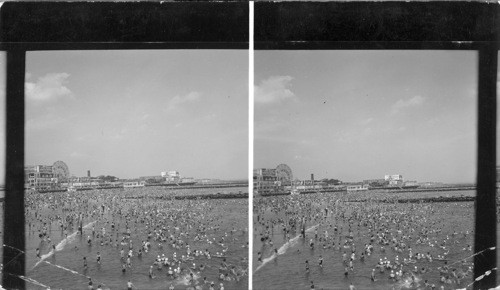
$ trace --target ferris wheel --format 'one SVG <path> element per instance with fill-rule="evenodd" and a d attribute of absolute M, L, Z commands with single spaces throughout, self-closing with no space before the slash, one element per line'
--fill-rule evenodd
<path fill-rule="evenodd" d="M 290 182 L 293 180 L 293 176 L 291 168 L 288 165 L 284 164 L 279 164 L 276 169 L 276 172 L 277 180 L 281 181 Z"/>
<path fill-rule="evenodd" d="M 53 165 L 53 169 L 54 177 L 65 179 L 69 178 L 70 173 L 69 172 L 68 166 L 62 161 L 56 161 Z"/>

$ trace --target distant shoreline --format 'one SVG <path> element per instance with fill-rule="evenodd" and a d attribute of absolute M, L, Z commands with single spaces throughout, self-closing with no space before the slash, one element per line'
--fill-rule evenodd
<path fill-rule="evenodd" d="M 407 189 L 379 189 L 375 188 L 364 191 L 357 191 L 349 192 L 349 194 L 355 194 L 360 192 L 383 193 L 390 193 L 423 192 L 438 192 L 455 191 L 476 190 L 476 186 L 460 186 L 456 187 L 423 187 Z M 300 191 L 299 194 L 329 193 L 340 193 L 344 192 L 344 193 L 348 194 L 347 189 L 324 189 L 320 190 L 312 190 Z M 278 192 L 262 195 L 258 195 L 263 197 L 267 196 L 284 195 L 290 195 L 290 192 Z"/>
<path fill-rule="evenodd" d="M 224 193 L 202 194 L 176 195 L 172 196 L 152 196 L 144 194 L 138 195 L 134 197 L 125 197 L 128 198 L 144 198 L 146 197 L 158 199 L 174 199 L 178 200 L 191 199 L 220 199 L 243 198 L 248 198 L 248 192 L 243 192 L 238 192 Z M 219 184 L 201 184 L 185 186 L 166 186 L 161 188 L 168 192 L 171 190 L 187 190 L 191 189 L 193 190 L 202 189 L 235 188 L 248 187 L 248 184 L 224 183 Z M 122 187 L 107 187 L 103 188 L 82 188 L 77 190 L 77 193 L 81 191 L 102 190 L 123 190 L 124 193 L 129 192 L 133 189 L 126 189 Z M 30 193 L 41 194 L 60 193 L 69 192 L 65 189 L 54 189 L 56 190 L 38 191 L 33 192 L 29 190 L 25 190 L 25 194 L 32 194 Z M 5 191 L 0 193 L 0 202 L 4 202 Z M 144 187 L 140 187 L 140 189 L 147 188 L 160 188 L 160 186 L 148 186 Z"/>
<path fill-rule="evenodd" d="M 459 187 L 440 187 L 426 188 L 404 189 L 393 190 L 383 189 L 375 189 L 363 191 L 351 192 L 347 192 L 346 190 L 314 191 L 308 191 L 300 192 L 299 195 L 310 194 L 340 194 L 349 202 L 358 202 L 373 201 L 375 200 L 380 202 L 395 203 L 393 202 L 402 203 L 453 202 L 466 202 L 475 201 L 476 197 L 475 195 L 466 195 L 462 194 L 431 196 L 413 196 L 403 195 L 399 196 L 398 193 L 431 193 L 458 191 L 476 191 L 476 186 L 461 186 Z M 279 192 L 274 194 L 261 195 L 259 196 L 264 198 L 270 196 L 291 195 L 291 192 Z"/>

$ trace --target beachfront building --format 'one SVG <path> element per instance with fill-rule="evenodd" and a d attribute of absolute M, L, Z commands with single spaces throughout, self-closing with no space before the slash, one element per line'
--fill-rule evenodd
<path fill-rule="evenodd" d="M 275 168 L 262 168 L 254 169 L 253 174 L 254 193 L 263 195 L 278 192 L 282 192 L 286 189 L 291 187 L 293 182 L 293 176 L 291 168 L 285 164 L 280 164 Z"/>
<path fill-rule="evenodd" d="M 276 169 L 258 168 L 260 169 L 254 169 L 253 175 L 254 193 L 259 195 L 263 195 L 275 192 L 277 192 L 281 186 L 276 175 Z"/>
<path fill-rule="evenodd" d="M 365 184 L 367 184 L 371 187 L 380 187 L 387 186 L 389 182 L 384 179 L 369 179 L 367 180 L 363 180 L 364 185 Z"/>
<path fill-rule="evenodd" d="M 32 189 L 39 190 L 52 189 L 58 187 L 60 183 L 66 181 L 69 177 L 69 170 L 67 165 L 62 161 L 57 161 L 52 165 L 33 165 L 25 166 L 24 170 L 25 178 L 25 189 Z"/>
<path fill-rule="evenodd" d="M 195 179 L 192 177 L 184 177 L 183 179 L 182 177 L 182 182 L 185 183 L 195 183 Z"/>
<path fill-rule="evenodd" d="M 384 180 L 388 181 L 393 180 L 397 181 L 402 180 L 403 180 L 403 176 L 399 174 L 396 174 L 392 175 L 385 175 Z"/>
<path fill-rule="evenodd" d="M 174 178 L 180 178 L 180 173 L 177 171 L 163 171 L 165 172 L 161 172 L 161 176 L 165 178 L 169 178 L 167 177 Z"/>
<path fill-rule="evenodd" d="M 35 166 L 25 166 L 24 173 L 25 171 L 25 188 L 34 189 L 46 189 L 54 187 L 56 183 L 56 180 L 52 171 L 52 166 L 44 165 L 37 165 Z"/>
<path fill-rule="evenodd" d="M 157 184 L 164 183 L 162 182 L 166 179 L 160 175 L 158 176 L 145 176 L 139 177 L 140 182 L 141 181 L 143 181 L 147 184 Z"/>
<path fill-rule="evenodd" d="M 163 180 L 159 183 L 173 184 L 182 185 L 191 185 L 195 184 L 200 181 L 194 179 L 193 177 L 182 177 L 178 171 L 165 171 L 160 173 L 162 174 L 160 175 L 162 179 Z M 205 182 L 200 182 L 203 183 L 214 183 L 214 180 L 212 180 Z"/>
<path fill-rule="evenodd" d="M 358 183 L 356 184 L 350 184 L 346 186 L 346 188 L 347 192 L 364 191 L 368 190 L 369 189 L 369 185 L 368 184 Z"/>
<path fill-rule="evenodd" d="M 405 181 L 404 184 L 405 187 L 414 187 L 419 186 L 418 182 L 415 180 L 411 181 Z"/>
<path fill-rule="evenodd" d="M 402 186 L 404 181 L 403 178 L 403 176 L 399 174 L 394 174 L 396 175 L 385 175 L 385 181 L 388 182 L 390 186 Z"/>
<path fill-rule="evenodd" d="M 177 183 L 181 182 L 181 176 L 179 172 L 177 171 L 164 171 L 166 172 L 161 172 L 161 177 L 163 177 L 165 182 L 170 183 Z"/>
<path fill-rule="evenodd" d="M 301 191 L 318 191 L 323 189 L 328 186 L 327 185 L 326 183 L 322 181 L 314 180 L 314 176 L 312 174 L 310 180 L 297 180 L 293 182 L 293 188 L 291 188 L 291 190 L 296 189 L 294 190 Z"/>
<path fill-rule="evenodd" d="M 130 181 L 123 182 L 123 187 L 126 188 L 134 188 L 143 187 L 147 184 L 146 183 L 145 181 L 135 180 L 128 180 Z"/>
<path fill-rule="evenodd" d="M 110 185 L 103 180 L 99 178 L 92 177 L 88 177 L 88 175 L 85 177 L 71 177 L 68 181 L 67 186 L 62 185 L 64 186 L 62 187 L 73 187 L 78 189 L 85 188 L 92 188 L 103 187 L 106 185 Z"/>

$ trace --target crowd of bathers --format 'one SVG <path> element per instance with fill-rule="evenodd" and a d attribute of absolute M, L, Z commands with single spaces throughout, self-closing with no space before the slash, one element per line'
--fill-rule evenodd
<path fill-rule="evenodd" d="M 225 213 L 220 209 L 237 205 L 245 208 L 247 200 L 159 200 L 155 198 L 162 195 L 162 188 L 148 188 L 148 198 L 128 198 L 134 195 L 133 191 L 120 189 L 34 194 L 26 194 L 26 222 L 28 229 L 28 239 L 38 239 L 39 245 L 34 254 L 38 260 L 48 253 L 62 250 L 82 261 L 81 273 L 85 274 L 89 267 L 97 267 L 107 262 L 102 252 L 112 252 L 121 265 L 121 269 L 117 269 L 117 275 L 123 275 L 124 285 L 129 271 L 139 268 L 148 268 L 147 276 L 151 279 L 160 279 L 169 285 L 169 288 L 194 289 L 224 289 L 224 284 L 231 283 L 236 285 L 247 278 L 248 261 L 246 253 L 248 246 L 247 213 L 241 212 L 242 218 L 228 220 L 221 218 Z M 56 245 L 75 232 L 84 242 L 65 245 L 64 249 L 56 249 Z M 88 252 L 79 251 L 79 247 L 97 248 L 96 257 L 87 256 Z M 96 283 L 89 283 L 89 289 L 95 289 Z M 144 195 L 144 191 L 136 194 Z"/>
<path fill-rule="evenodd" d="M 304 241 L 295 245 L 293 251 L 309 253 L 306 261 L 296 261 L 306 276 L 316 268 L 333 267 L 342 267 L 346 284 L 355 287 L 356 277 L 369 277 L 372 283 L 383 282 L 396 287 L 405 283 L 410 287 L 422 287 L 422 289 L 457 288 L 463 287 L 472 280 L 472 259 L 465 259 L 472 254 L 472 203 L 414 203 L 402 204 L 390 201 L 392 195 L 388 195 L 356 202 L 349 202 L 350 197 L 343 194 L 320 193 L 306 195 L 263 197 L 254 200 L 254 238 L 257 249 L 256 268 L 267 258 L 279 255 L 278 249 L 296 236 Z M 455 207 L 462 207 L 470 216 L 461 218 L 470 220 L 469 228 L 460 230 L 449 220 L 439 219 L 440 211 L 446 211 L 451 215 Z M 316 287 L 311 280 L 311 288 Z"/>

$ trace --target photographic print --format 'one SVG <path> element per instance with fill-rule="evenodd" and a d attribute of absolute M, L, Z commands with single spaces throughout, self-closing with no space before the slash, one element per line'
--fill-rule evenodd
<path fill-rule="evenodd" d="M 24 2 L 1 5 L 0 47 L 5 51 L 6 150 L 2 286 L 8 289 L 150 289 L 248 288 L 248 50 L 248 3 L 150 3 Z"/>
<path fill-rule="evenodd" d="M 213 287 L 228 289 L 248 289 L 247 263 L 248 251 L 248 85 L 248 53 L 244 50 L 103 50 L 97 51 L 44 51 L 27 53 L 25 85 L 26 116 L 25 177 L 26 231 L 26 282 L 29 289 L 61 288 L 66 289 L 206 289 Z"/>
<path fill-rule="evenodd" d="M 361 50 L 261 50 L 255 52 L 255 108 L 253 284 L 256 289 L 295 289 L 299 288 L 342 289 L 464 288 L 473 282 L 474 207 L 476 167 L 478 59 L 475 51 Z"/>

